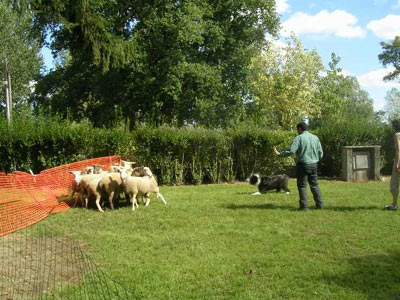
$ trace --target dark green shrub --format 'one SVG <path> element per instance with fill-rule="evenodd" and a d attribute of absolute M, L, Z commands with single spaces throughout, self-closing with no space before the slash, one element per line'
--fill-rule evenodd
<path fill-rule="evenodd" d="M 291 132 L 279 131 L 269 131 L 261 129 L 245 127 L 243 126 L 229 132 L 232 137 L 234 169 L 235 171 L 235 177 L 240 180 L 243 180 L 253 172 L 258 172 L 265 175 L 272 175 L 278 173 L 287 173 L 290 171 L 290 167 L 295 165 L 293 158 L 279 158 L 274 155 L 273 150 L 274 146 L 281 150 L 290 146 L 291 142 L 295 135 Z"/>
<path fill-rule="evenodd" d="M 31 170 L 36 173 L 52 167 L 72 162 L 90 158 L 111 155 L 116 153 L 118 149 L 123 147 L 120 145 L 130 140 L 126 136 L 132 136 L 129 132 L 119 129 L 108 130 L 104 129 L 95 129 L 87 122 L 76 123 L 56 118 L 49 119 L 41 117 L 34 117 L 28 114 L 22 114 L 14 117 L 12 126 L 8 125 L 4 118 L 0 118 L 0 149 L 1 171 L 6 172 L 11 172 L 16 170 L 23 171 L 27 171 Z"/>
<path fill-rule="evenodd" d="M 1 171 L 9 172 L 17 170 L 39 172 L 44 169 L 80 160 L 110 155 L 121 155 L 124 160 L 135 161 L 140 165 L 149 166 L 157 177 L 160 184 L 194 184 L 227 182 L 246 179 L 250 173 L 257 172 L 267 175 L 278 173 L 285 173 L 293 177 L 292 169 L 295 164 L 293 158 L 278 158 L 273 153 L 274 145 L 280 150 L 289 147 L 296 132 L 277 131 L 242 125 L 228 130 L 215 130 L 199 128 L 140 127 L 129 133 L 123 126 L 110 129 L 95 128 L 88 122 L 77 123 L 55 118 L 49 119 L 21 114 L 14 119 L 12 127 L 8 125 L 4 118 L 0 118 L 0 149 Z M 319 136 L 324 150 L 324 157 L 320 164 L 321 176 L 341 176 L 341 146 L 382 145 L 381 152 L 383 171 L 389 173 L 394 155 L 392 131 L 388 125 L 351 120 L 344 122 L 333 122 L 329 125 L 312 132 Z"/>

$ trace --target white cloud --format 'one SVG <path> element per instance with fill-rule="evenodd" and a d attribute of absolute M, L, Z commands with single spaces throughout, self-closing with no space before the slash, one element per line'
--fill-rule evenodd
<path fill-rule="evenodd" d="M 288 3 L 288 0 L 276 0 L 276 10 L 278 14 L 282 14 L 288 11 L 290 6 Z"/>
<path fill-rule="evenodd" d="M 282 35 L 286 36 L 290 35 L 290 32 L 294 32 L 298 35 L 309 35 L 319 38 L 327 37 L 333 35 L 340 37 L 346 38 L 365 37 L 365 32 L 361 27 L 355 25 L 358 21 L 357 17 L 343 10 L 335 10 L 331 12 L 323 10 L 314 15 L 310 15 L 302 12 L 298 12 L 294 14 L 285 22 L 282 25 L 283 30 Z"/>
<path fill-rule="evenodd" d="M 395 35 L 400 35 L 400 15 L 394 15 L 390 14 L 381 19 L 375 20 L 372 21 L 367 24 L 367 28 L 373 32 L 374 34 L 380 38 L 389 39 L 394 39 Z M 400 0 L 399 3 L 397 4 L 400 4 Z"/>
<path fill-rule="evenodd" d="M 384 68 L 376 70 L 374 70 L 359 76 L 357 76 L 357 78 L 362 88 L 400 88 L 400 83 L 395 81 L 384 81 L 383 78 L 385 76 L 390 72 L 393 71 L 393 67 L 387 67 L 389 68 Z"/>

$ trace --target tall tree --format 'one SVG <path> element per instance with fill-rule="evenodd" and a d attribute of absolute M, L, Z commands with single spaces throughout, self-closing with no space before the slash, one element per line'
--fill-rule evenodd
<path fill-rule="evenodd" d="M 400 36 L 396 36 L 394 40 L 391 43 L 381 42 L 381 45 L 383 49 L 382 53 L 378 55 L 378 57 L 383 66 L 392 65 L 395 69 L 383 78 L 386 80 L 392 80 L 398 78 L 400 78 Z"/>
<path fill-rule="evenodd" d="M 87 0 L 48 1 L 30 0 L 30 4 L 35 14 L 36 25 L 50 30 L 53 40 L 51 46 L 54 51 L 68 50 L 72 58 L 71 63 L 58 70 L 57 78 L 62 79 L 62 86 L 43 85 L 35 100 L 40 105 L 50 105 L 52 111 L 60 111 L 50 98 L 56 98 L 63 103 L 63 113 L 67 107 L 72 115 L 79 115 L 78 108 L 86 110 L 85 116 L 98 115 L 93 121 L 100 123 L 110 117 L 117 108 L 124 117 L 135 121 L 140 118 L 156 122 L 210 124 L 221 126 L 240 117 L 243 110 L 243 97 L 248 94 L 248 68 L 251 57 L 257 54 L 264 45 L 266 33 L 276 35 L 279 25 L 274 0 L 248 0 L 226 1 L 222 0 L 150 1 L 133 0 L 115 1 Z M 62 94 L 67 89 L 81 91 L 66 99 Z M 55 96 L 53 90 L 60 91 Z"/>
<path fill-rule="evenodd" d="M 350 119 L 355 117 L 365 119 L 374 119 L 373 101 L 365 90 L 362 90 L 356 78 L 351 76 L 347 76 L 343 75 L 341 68 L 338 66 L 340 62 L 340 57 L 336 56 L 333 52 L 331 56 L 331 61 L 325 75 L 321 76 L 319 86 L 318 96 L 321 100 L 321 117 L 313 124 L 320 124 L 334 120 Z"/>
<path fill-rule="evenodd" d="M 319 116 L 321 109 L 320 99 L 316 95 L 318 90 L 319 74 L 323 69 L 323 65 L 319 56 L 315 50 L 309 51 L 304 49 L 299 39 L 293 35 L 285 47 L 278 47 L 271 44 L 263 54 L 253 60 L 253 71 L 252 75 L 253 85 L 253 93 L 254 97 L 249 103 L 252 108 L 256 111 L 256 115 L 260 118 L 266 119 L 269 123 L 277 123 L 283 128 L 290 129 L 305 116 L 315 117 Z"/>
<path fill-rule="evenodd" d="M 393 88 L 389 91 L 388 91 L 385 97 L 385 104 L 384 109 L 386 120 L 391 121 L 391 120 L 400 118 L 400 90 L 396 89 L 397 88 Z"/>
<path fill-rule="evenodd" d="M 10 72 L 12 85 L 12 95 L 14 107 L 19 107 L 24 104 L 31 93 L 33 79 L 38 75 L 41 65 L 41 58 L 39 53 L 40 47 L 39 39 L 33 34 L 32 29 L 31 19 L 29 15 L 21 15 L 17 14 L 7 5 L 7 1 L 0 0 L 0 72 L 1 82 L 3 82 L 4 75 L 3 64 L 5 57 L 8 61 L 8 71 Z M 0 109 L 5 108 L 1 104 Z M 4 99 L 2 94 L 0 97 Z"/>

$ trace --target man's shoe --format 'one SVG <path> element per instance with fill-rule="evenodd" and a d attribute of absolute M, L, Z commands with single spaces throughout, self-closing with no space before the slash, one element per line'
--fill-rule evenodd
<path fill-rule="evenodd" d="M 388 210 L 397 210 L 397 205 L 389 205 L 385 206 L 385 209 Z"/>
<path fill-rule="evenodd" d="M 323 208 L 324 207 L 317 206 L 316 209 L 318 210 L 322 210 Z"/>

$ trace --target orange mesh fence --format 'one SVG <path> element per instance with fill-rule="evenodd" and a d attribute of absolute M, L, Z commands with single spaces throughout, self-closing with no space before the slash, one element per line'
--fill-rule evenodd
<path fill-rule="evenodd" d="M 109 156 L 76 162 L 56 167 L 43 171 L 39 174 L 34 175 L 23 172 L 16 172 L 12 174 L 8 174 L 0 173 L 0 236 L 13 232 L 19 229 L 27 227 L 45 218 L 51 213 L 60 212 L 70 208 L 66 202 L 59 202 L 57 199 L 63 196 L 67 196 L 71 193 L 74 176 L 70 171 L 78 171 L 88 166 L 101 165 L 105 171 L 110 165 L 121 162 L 121 156 Z"/>

